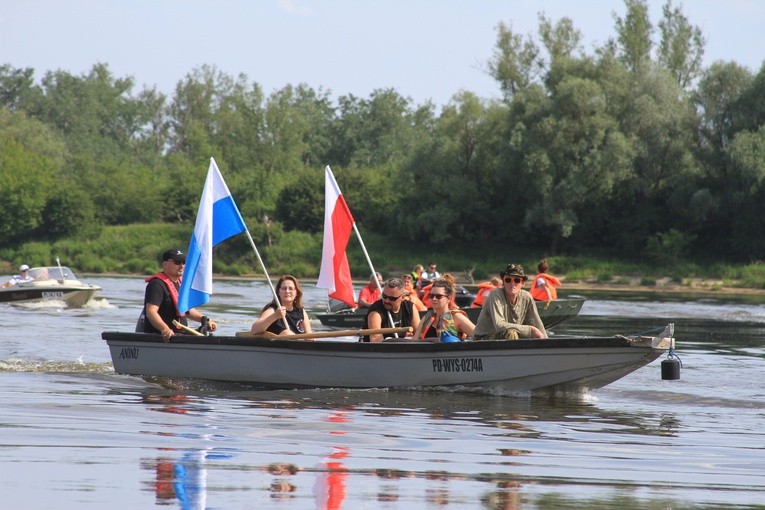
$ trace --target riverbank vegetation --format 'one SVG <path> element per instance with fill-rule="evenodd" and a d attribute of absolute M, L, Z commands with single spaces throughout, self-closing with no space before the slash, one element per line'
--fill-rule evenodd
<path fill-rule="evenodd" d="M 456 251 L 437 248 L 414 250 L 391 244 L 386 236 L 361 232 L 374 267 L 386 277 L 400 276 L 411 271 L 416 263 L 437 262 L 439 270 L 453 274 L 461 284 L 469 286 L 497 275 L 500 269 L 510 262 L 522 263 L 529 275 L 535 274 L 537 261 L 546 256 L 551 263 L 551 272 L 562 278 L 568 288 L 579 284 L 592 287 L 663 289 L 718 291 L 724 289 L 765 289 L 765 263 L 735 264 L 710 261 L 666 260 L 661 265 L 647 259 L 628 259 L 610 256 L 606 251 L 591 251 L 585 254 L 551 256 L 535 247 L 510 247 L 501 243 L 488 243 Z M 136 224 L 127 226 L 103 227 L 95 238 L 70 238 L 53 242 L 29 242 L 14 248 L 0 248 L 0 272 L 11 272 L 16 269 L 7 261 L 11 260 L 32 265 L 49 265 L 55 263 L 56 258 L 80 272 L 93 273 L 148 275 L 158 271 L 160 254 L 168 247 L 178 247 L 185 252 L 191 232 L 191 225 L 165 224 Z M 292 274 L 302 279 L 315 280 L 319 272 L 322 244 L 322 233 L 286 232 L 269 232 L 263 227 L 248 225 L 270 275 Z M 214 271 L 221 276 L 263 278 L 263 271 L 246 237 L 239 235 L 216 247 L 214 253 Z M 369 272 L 367 260 L 356 238 L 352 235 L 347 250 L 353 277 L 358 281 L 365 281 Z"/>
<path fill-rule="evenodd" d="M 552 259 L 554 271 L 570 280 L 690 281 L 698 276 L 763 288 L 761 265 L 765 251 L 765 67 L 755 73 L 731 61 L 703 67 L 704 35 L 670 0 L 654 25 L 644 0 L 624 0 L 624 14 L 615 16 L 614 38 L 588 52 L 583 46 L 584 37 L 567 18 L 555 21 L 540 15 L 538 34 L 523 35 L 500 21 L 494 51 L 484 68 L 496 80 L 499 98 L 480 98 L 469 91 L 457 91 L 447 105 L 415 104 L 392 89 L 379 89 L 365 99 L 351 95 L 333 98 L 330 92 L 297 84 L 267 94 L 245 76 L 232 77 L 206 64 L 179 80 L 172 98 L 151 87 L 135 92 L 132 77 L 115 77 L 102 62 L 80 77 L 61 70 L 45 72 L 37 82 L 34 69 L 0 65 L 0 256 L 9 272 L 19 263 L 48 264 L 57 256 L 79 271 L 145 273 L 156 271 L 156 256 L 169 245 L 187 247 L 210 157 L 215 158 L 271 273 L 318 274 L 324 203 L 323 167 L 330 164 L 379 270 L 391 274 L 432 259 L 448 270 L 483 279 L 511 260 L 527 264 L 529 272 L 542 255 Z M 243 236 L 216 248 L 216 271 L 226 274 L 252 274 L 260 271 Z M 366 262 L 352 239 L 349 253 L 355 277 L 364 278 Z"/>

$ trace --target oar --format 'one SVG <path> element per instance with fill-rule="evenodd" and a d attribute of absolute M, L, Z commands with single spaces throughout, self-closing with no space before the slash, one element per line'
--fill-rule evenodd
<path fill-rule="evenodd" d="M 401 334 L 405 334 L 412 331 L 412 327 L 399 327 L 397 328 L 385 328 L 371 329 L 349 330 L 342 330 L 290 335 L 277 335 L 268 331 L 253 335 L 250 331 L 236 333 L 236 337 L 252 337 L 272 339 L 278 338 L 288 340 L 304 339 L 309 340 L 319 338 L 325 338 L 349 336 L 380 334 L 392 333 Z"/>
<path fill-rule="evenodd" d="M 203 334 L 196 330 L 182 324 L 178 321 L 177 320 L 173 320 L 172 324 L 177 328 L 182 330 L 192 335 L 199 336 L 204 336 Z"/>

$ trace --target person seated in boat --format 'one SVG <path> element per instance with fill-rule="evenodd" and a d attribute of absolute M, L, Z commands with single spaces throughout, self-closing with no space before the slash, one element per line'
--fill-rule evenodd
<path fill-rule="evenodd" d="M 419 296 L 422 299 L 424 295 L 426 286 L 432 283 L 432 281 L 440 277 L 441 276 L 437 269 L 437 265 L 433 262 L 429 262 L 427 269 L 423 271 L 420 275 L 420 279 L 417 283 L 418 286 Z"/>
<path fill-rule="evenodd" d="M 449 274 L 445 274 L 440 278 L 435 280 L 432 284 L 429 294 L 432 307 L 421 320 L 419 325 L 413 336 L 418 340 L 429 338 L 440 338 L 443 333 L 463 340 L 472 336 L 475 327 L 464 311 L 457 307 L 454 300 L 455 290 L 455 279 Z"/>
<path fill-rule="evenodd" d="M 268 332 L 280 335 L 308 334 L 312 333 L 309 317 L 303 305 L 303 291 L 297 278 L 291 275 L 283 275 L 277 282 L 275 288 L 279 301 L 273 300 L 264 307 L 260 316 L 253 324 L 251 328 L 251 334 L 256 335 Z M 289 327 L 285 327 L 285 319 Z"/>
<path fill-rule="evenodd" d="M 395 277 L 387 280 L 384 284 L 380 299 L 371 305 L 364 319 L 362 329 L 374 329 L 404 327 L 411 327 L 414 332 L 420 323 L 420 316 L 412 302 L 404 299 L 404 283 L 402 279 Z M 380 342 L 387 338 L 395 337 L 393 333 L 367 335 L 361 338 L 363 342 Z"/>
<path fill-rule="evenodd" d="M 419 280 L 421 275 L 424 270 L 424 266 L 420 264 L 416 264 L 413 269 L 411 273 L 413 286 L 415 289 L 419 289 Z"/>
<path fill-rule="evenodd" d="M 489 294 L 494 289 L 502 287 L 502 280 L 497 277 L 493 277 L 488 281 L 479 283 L 473 303 L 471 305 L 472 308 L 481 308 Z"/>
<path fill-rule="evenodd" d="M 430 300 L 429 294 L 431 289 L 433 285 L 433 282 L 429 283 L 429 284 L 422 288 L 421 299 L 427 310 L 432 308 L 432 304 Z"/>
<path fill-rule="evenodd" d="M 503 282 L 503 286 L 490 292 L 479 315 L 473 335 L 476 340 L 491 339 L 547 338 L 547 333 L 540 317 L 534 300 L 528 291 L 523 290 L 523 286 L 528 279 L 524 272 L 523 267 L 519 264 L 508 264 L 500 273 Z"/>
<path fill-rule="evenodd" d="M 29 274 L 29 266 L 26 264 L 22 264 L 19 268 L 19 274 L 15 275 L 8 281 L 2 285 L 2 288 L 8 288 L 16 285 L 20 283 L 25 283 L 30 282 L 34 280 Z"/>
<path fill-rule="evenodd" d="M 539 263 L 537 267 L 538 272 L 533 281 L 530 292 L 533 298 L 538 301 L 546 301 L 546 308 L 551 302 L 557 299 L 557 287 L 561 286 L 560 280 L 548 273 L 549 269 L 549 264 L 547 259 L 542 259 Z"/>
<path fill-rule="evenodd" d="M 411 274 L 406 274 L 402 276 L 402 280 L 404 283 L 404 299 L 412 302 L 414 306 L 419 312 L 423 312 L 427 310 L 426 305 L 419 299 L 417 291 L 414 287 L 413 282 L 413 278 Z"/>
<path fill-rule="evenodd" d="M 380 299 L 381 290 L 380 290 L 383 285 L 383 279 L 381 273 L 377 272 L 371 276 L 369 283 L 360 290 L 358 301 L 358 308 L 368 308 L 376 301 Z"/>
<path fill-rule="evenodd" d="M 178 300 L 180 287 L 185 267 L 186 257 L 180 249 L 170 249 L 163 252 L 161 264 L 162 271 L 145 279 L 146 284 L 143 309 L 136 330 L 140 332 L 160 334 L 166 342 L 179 331 L 173 324 L 174 320 L 187 327 L 189 319 L 202 323 L 204 315 L 193 307 L 183 314 L 178 309 Z M 217 331 L 217 325 L 216 321 L 208 320 L 208 331 Z"/>

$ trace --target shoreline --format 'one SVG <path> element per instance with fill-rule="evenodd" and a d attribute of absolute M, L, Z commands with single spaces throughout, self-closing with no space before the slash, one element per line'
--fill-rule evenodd
<path fill-rule="evenodd" d="M 624 279 L 618 282 L 566 282 L 565 277 L 561 277 L 562 286 L 558 289 L 563 298 L 568 294 L 579 292 L 585 293 L 642 294 L 651 294 L 673 296 L 691 295 L 696 297 L 709 298 L 741 298 L 752 299 L 761 298 L 765 304 L 765 289 L 725 286 L 722 281 L 717 280 L 695 279 L 688 284 L 679 284 L 668 278 L 658 279 L 652 285 L 640 284 L 640 279 L 632 279 L 623 283 Z M 265 277 L 260 274 L 237 276 L 224 275 L 215 273 L 214 279 L 265 281 Z M 81 279 L 93 276 L 118 277 L 144 277 L 146 275 L 117 273 L 81 273 Z M 458 282 L 456 284 L 461 285 L 472 292 L 477 288 L 477 284 Z M 302 285 L 316 283 L 316 278 L 300 278 Z M 363 286 L 367 284 L 368 280 L 353 280 L 354 286 Z M 524 288 L 528 291 L 528 283 Z"/>
<path fill-rule="evenodd" d="M 757 289 L 753 288 L 724 286 L 721 281 L 705 280 L 693 280 L 690 285 L 674 283 L 670 281 L 658 281 L 652 285 L 643 285 L 633 282 L 623 284 L 617 283 L 572 282 L 567 284 L 564 280 L 558 294 L 562 292 L 566 295 L 567 291 L 615 293 L 634 293 L 664 295 L 691 295 L 696 297 L 717 298 L 761 298 L 765 304 L 765 289 Z"/>

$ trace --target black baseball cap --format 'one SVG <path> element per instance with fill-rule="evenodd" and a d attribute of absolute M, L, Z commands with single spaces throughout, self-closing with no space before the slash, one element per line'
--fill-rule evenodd
<path fill-rule="evenodd" d="M 186 263 L 186 257 L 184 253 L 180 250 L 175 248 L 167 250 L 163 253 L 162 261 L 171 260 L 177 263 Z"/>

